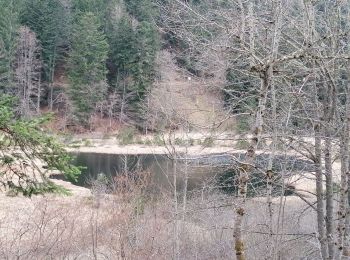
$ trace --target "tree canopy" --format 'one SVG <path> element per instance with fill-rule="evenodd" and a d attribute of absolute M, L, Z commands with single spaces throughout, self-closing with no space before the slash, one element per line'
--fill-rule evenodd
<path fill-rule="evenodd" d="M 69 60 L 69 78 L 71 86 L 69 91 L 70 97 L 73 102 L 73 114 L 76 120 L 87 127 L 89 118 L 97 102 L 103 100 L 107 90 L 106 87 L 106 75 L 107 71 L 106 67 L 106 63 L 109 47 L 103 31 L 99 30 L 100 24 L 97 17 L 91 12 L 80 14 L 73 29 L 72 36 L 71 50 Z"/>

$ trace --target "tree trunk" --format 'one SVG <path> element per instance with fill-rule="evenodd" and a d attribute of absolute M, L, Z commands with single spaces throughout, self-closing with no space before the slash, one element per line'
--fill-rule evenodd
<path fill-rule="evenodd" d="M 325 234 L 326 234 L 325 229 L 324 209 L 323 192 L 323 183 L 322 160 L 322 155 L 320 131 L 320 123 L 317 122 L 314 127 L 315 135 L 315 157 L 316 179 L 316 188 L 317 210 L 317 217 L 318 235 L 318 239 L 320 243 L 322 259 L 327 259 L 328 252 L 327 251 L 326 239 Z"/>
<path fill-rule="evenodd" d="M 350 164 L 349 155 L 349 146 L 350 142 L 349 138 L 350 122 L 350 107 L 349 86 L 348 84 L 346 94 L 346 103 L 344 123 L 342 134 L 341 147 L 341 183 L 340 198 L 338 216 L 339 220 L 338 227 L 338 245 L 339 255 L 342 255 L 345 259 L 350 256 L 349 233 L 350 232 L 349 227 L 350 223 L 349 222 L 349 202 L 350 202 L 348 197 L 350 193 L 349 192 L 349 162 Z"/>
<path fill-rule="evenodd" d="M 328 252 L 328 259 L 334 259 L 335 248 L 334 245 L 334 215 L 333 217 L 334 209 L 333 179 L 332 160 L 332 140 L 331 142 L 332 134 L 332 123 L 334 118 L 335 108 L 335 90 L 333 85 L 327 84 L 326 97 L 324 97 L 324 116 L 325 120 L 324 137 L 325 148 L 324 149 L 325 167 L 326 189 L 326 228 Z"/>
<path fill-rule="evenodd" d="M 332 158 L 331 154 L 332 145 L 329 133 L 327 129 L 325 139 L 325 150 L 324 154 L 325 160 L 325 165 L 326 187 L 326 230 L 327 234 L 328 252 L 328 258 L 333 260 L 334 256 L 334 240 L 333 242 L 334 236 L 334 222 L 333 211 L 334 207 L 333 198 L 333 183 L 332 162 Z"/>
<path fill-rule="evenodd" d="M 53 85 L 55 69 L 55 63 L 56 63 L 55 59 L 56 53 L 56 47 L 54 50 L 53 56 L 50 61 L 49 76 L 49 87 L 50 91 L 49 104 L 49 108 L 51 112 L 53 108 Z"/>
<path fill-rule="evenodd" d="M 242 260 L 246 259 L 244 250 L 244 244 L 242 234 L 242 224 L 245 213 L 245 205 L 247 194 L 247 184 L 249 180 L 249 176 L 254 168 L 254 163 L 256 155 L 256 151 L 259 143 L 261 139 L 262 130 L 264 121 L 263 117 L 265 110 L 267 98 L 268 91 L 271 85 L 273 73 L 272 64 L 266 68 L 266 71 L 262 73 L 261 86 L 260 90 L 259 103 L 256 114 L 255 125 L 253 129 L 251 142 L 246 152 L 244 162 L 242 162 L 239 168 L 238 187 L 238 196 L 236 212 L 235 224 L 234 228 L 235 248 L 236 256 L 238 260 Z"/>

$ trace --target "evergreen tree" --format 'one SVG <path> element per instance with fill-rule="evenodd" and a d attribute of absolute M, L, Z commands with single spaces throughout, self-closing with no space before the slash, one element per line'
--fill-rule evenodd
<path fill-rule="evenodd" d="M 109 48 L 105 35 L 102 31 L 99 30 L 100 26 L 98 19 L 93 13 L 89 12 L 80 15 L 77 19 L 73 29 L 72 36 L 71 51 L 69 61 L 69 71 L 70 89 L 69 94 L 73 104 L 73 116 L 79 123 L 87 127 L 89 123 L 89 118 L 94 109 L 97 102 L 102 100 L 107 90 L 105 82 L 106 76 L 106 61 Z"/>
<path fill-rule="evenodd" d="M 106 35 L 113 33 L 113 11 L 114 11 L 117 4 L 118 4 L 118 0 L 73 0 L 72 3 L 72 7 L 75 17 L 79 17 L 79 14 L 90 12 L 94 14 L 98 19 Z"/>
<path fill-rule="evenodd" d="M 48 103 L 51 110 L 53 107 L 53 82 L 56 66 L 59 60 L 62 58 L 66 51 L 68 42 L 70 19 L 68 10 L 63 6 L 60 0 L 26 0 L 21 16 L 22 23 L 28 26 L 36 35 L 41 44 L 42 49 L 43 69 L 43 80 L 49 83 L 49 90 Z"/>
<path fill-rule="evenodd" d="M 118 22 L 115 29 L 113 34 L 110 38 L 110 47 L 109 62 L 111 66 L 109 66 L 109 78 L 113 86 L 117 78 L 122 79 L 126 77 L 129 73 L 133 65 L 134 67 L 137 52 L 136 47 L 135 40 L 136 42 L 136 36 L 131 23 L 131 19 L 125 14 Z"/>
<path fill-rule="evenodd" d="M 143 99 L 146 92 L 152 84 L 154 78 L 155 70 L 155 60 L 157 51 L 159 47 L 159 41 L 157 32 L 155 26 L 151 23 L 143 21 L 139 24 L 136 30 L 136 46 L 137 50 L 136 61 L 135 65 L 132 69 L 133 74 L 134 78 L 134 83 L 138 93 L 137 97 L 140 101 Z"/>
<path fill-rule="evenodd" d="M 55 66 L 57 61 L 64 52 L 68 41 L 69 23 L 69 19 L 68 12 L 59 0 L 26 0 L 21 17 L 22 23 L 28 26 L 31 30 L 35 32 L 41 44 L 43 54 L 44 70 L 44 75 L 46 80 L 52 83 Z"/>
<path fill-rule="evenodd" d="M 58 170 L 63 173 L 68 180 L 76 182 L 81 170 L 71 164 L 71 159 L 64 148 L 51 137 L 45 134 L 41 129 L 42 125 L 46 122 L 48 118 L 38 118 L 29 120 L 16 118 L 11 108 L 13 107 L 13 98 L 0 94 L 0 185 L 0 189 L 11 190 L 16 193 L 21 193 L 26 196 L 51 192 L 68 192 L 64 188 L 56 185 L 49 180 L 48 176 L 51 170 Z M 44 163 L 46 169 L 43 169 L 39 164 Z"/>
<path fill-rule="evenodd" d="M 13 85 L 13 67 L 12 67 L 15 56 L 16 50 L 16 45 L 18 34 L 19 22 L 18 17 L 19 1 L 15 0 L 0 0 L 0 59 L 0 92 L 11 92 Z"/>
<path fill-rule="evenodd" d="M 110 1 L 111 0 L 74 0 L 72 1 L 73 5 L 73 8 L 74 12 L 80 12 L 84 13 L 91 12 L 98 16 L 98 14 L 103 13 L 106 9 Z"/>
<path fill-rule="evenodd" d="M 128 12 L 140 21 L 146 21 L 151 22 L 154 16 L 156 16 L 156 9 L 154 4 L 152 0 L 124 0 L 126 7 Z"/>
<path fill-rule="evenodd" d="M 157 31 L 154 23 L 145 21 L 140 22 L 136 28 L 133 28 L 132 19 L 127 13 L 117 22 L 115 32 L 111 38 L 111 46 L 109 62 L 109 82 L 113 85 L 123 98 L 122 98 L 127 104 L 127 114 L 138 122 L 142 121 L 142 105 L 146 94 L 153 82 L 156 53 L 159 47 L 159 40 Z"/>

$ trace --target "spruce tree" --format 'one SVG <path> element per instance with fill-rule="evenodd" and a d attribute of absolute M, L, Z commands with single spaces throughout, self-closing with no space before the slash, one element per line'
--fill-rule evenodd
<path fill-rule="evenodd" d="M 132 69 L 133 74 L 134 78 L 134 87 L 137 91 L 138 95 L 137 96 L 138 100 L 142 100 L 144 97 L 146 92 L 150 87 L 154 79 L 155 69 L 155 62 L 156 54 L 158 50 L 159 46 L 159 41 L 157 32 L 155 26 L 151 23 L 144 21 L 139 24 L 136 30 L 136 46 L 137 50 L 136 61 L 135 65 Z"/>
<path fill-rule="evenodd" d="M 53 82 L 56 66 L 58 62 L 64 55 L 67 50 L 70 21 L 69 12 L 62 4 L 60 0 L 26 0 L 25 4 L 21 13 L 21 22 L 29 27 L 36 35 L 41 44 L 42 49 L 43 67 L 43 80 L 49 83 L 48 103 L 51 110 L 53 106 Z"/>
<path fill-rule="evenodd" d="M 51 192 L 67 193 L 66 189 L 55 184 L 49 179 L 50 170 L 59 170 L 69 180 L 75 182 L 80 174 L 80 169 L 72 165 L 70 157 L 64 148 L 51 136 L 45 134 L 41 129 L 49 117 L 36 118 L 28 120 L 16 117 L 12 108 L 14 99 L 6 95 L 0 94 L 0 190 L 10 190 L 16 194 L 20 193 L 26 196 Z M 47 167 L 40 167 L 42 163 Z"/>
<path fill-rule="evenodd" d="M 13 89 L 13 82 L 14 78 L 13 69 L 13 62 L 15 57 L 16 51 L 16 46 L 18 34 L 19 24 L 18 16 L 19 2 L 21 1 L 9 0 L 0 0 L 0 59 L 0 92 L 11 92 Z"/>
<path fill-rule="evenodd" d="M 134 102 L 141 101 L 152 83 L 154 78 L 154 71 L 156 54 L 159 48 L 159 40 L 157 31 L 153 23 L 150 23 L 145 21 L 139 23 L 135 30 L 133 29 L 130 17 L 126 15 L 118 22 L 115 35 L 111 45 L 111 49 L 110 53 L 111 61 L 114 65 L 114 76 L 111 76 L 112 80 L 118 77 L 119 81 L 131 76 L 134 79 L 128 83 L 128 90 L 134 92 L 138 95 L 135 95 Z"/>
<path fill-rule="evenodd" d="M 77 17 L 82 13 L 92 12 L 98 19 L 101 25 L 104 32 L 108 35 L 113 33 L 114 13 L 115 9 L 118 4 L 119 0 L 72 0 L 72 8 L 73 14 Z"/>
<path fill-rule="evenodd" d="M 113 86 L 115 82 L 116 78 L 122 79 L 130 73 L 131 68 L 135 65 L 135 61 L 137 52 L 136 47 L 136 36 L 132 26 L 130 16 L 124 15 L 118 22 L 114 31 L 113 35 L 110 36 L 110 48 L 109 61 L 114 65 L 110 67 L 109 78 Z"/>
<path fill-rule="evenodd" d="M 29 27 L 33 31 L 35 32 L 41 44 L 43 54 L 44 68 L 44 75 L 46 80 L 50 82 L 53 80 L 53 73 L 57 61 L 64 52 L 68 41 L 69 23 L 69 19 L 68 12 L 62 4 L 60 0 L 26 0 L 21 16 L 21 22 Z"/>
<path fill-rule="evenodd" d="M 156 14 L 156 10 L 154 2 L 151 0 L 124 0 L 127 10 L 127 11 L 141 22 L 144 21 L 151 22 L 153 18 Z"/>
<path fill-rule="evenodd" d="M 76 23 L 73 28 L 72 36 L 71 49 L 69 60 L 69 76 L 70 84 L 69 95 L 73 105 L 73 114 L 75 121 L 86 127 L 89 125 L 89 118 L 94 109 L 97 102 L 103 100 L 107 90 L 105 81 L 106 79 L 106 63 L 109 47 L 105 35 L 100 29 L 100 24 L 97 17 L 91 12 L 81 14 L 76 20 Z"/>

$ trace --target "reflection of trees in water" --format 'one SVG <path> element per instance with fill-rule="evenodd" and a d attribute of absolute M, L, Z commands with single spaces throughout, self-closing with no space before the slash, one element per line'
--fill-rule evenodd
<path fill-rule="evenodd" d="M 297 156 L 284 155 L 284 156 L 277 155 L 274 159 L 272 172 L 274 172 L 272 182 L 272 196 L 289 195 L 293 195 L 295 188 L 292 184 L 285 183 L 286 178 L 290 177 L 298 173 L 305 172 L 314 172 L 314 167 L 312 162 L 298 158 Z M 247 196 L 266 196 L 267 178 L 264 170 L 267 169 L 269 154 L 261 154 L 257 155 L 255 169 L 250 176 L 248 185 Z M 239 163 L 237 162 L 244 160 L 244 154 L 236 154 L 237 160 L 233 167 L 227 168 L 220 174 L 216 180 L 216 184 L 219 190 L 229 194 L 236 194 L 238 187 L 238 169 Z"/>
<path fill-rule="evenodd" d="M 164 155 L 154 155 L 150 154 L 142 155 L 127 155 L 105 154 L 83 153 L 77 155 L 76 160 L 76 165 L 87 166 L 79 180 L 79 185 L 90 187 L 90 183 L 99 178 L 111 180 L 116 176 L 127 173 L 137 180 L 142 172 L 149 171 L 152 175 L 152 180 L 151 184 L 153 189 L 170 189 L 169 180 L 171 180 L 173 165 L 173 160 Z M 214 154 L 202 156 L 195 156 L 177 159 L 178 183 L 179 190 L 182 190 L 184 175 L 184 168 L 188 173 L 188 190 L 194 190 L 206 187 L 226 193 L 234 195 L 237 191 L 237 179 L 236 179 L 239 163 L 244 160 L 244 153 L 236 153 L 234 154 Z M 310 161 L 304 160 L 292 155 L 276 155 L 273 161 L 274 178 L 272 182 L 274 196 L 283 194 L 290 195 L 292 186 L 283 187 L 283 179 L 291 176 L 299 172 L 310 172 L 314 171 L 314 167 Z M 266 181 L 265 172 L 268 166 L 269 154 L 257 154 L 256 161 L 255 170 L 251 176 L 248 187 L 248 196 L 257 196 L 266 195 Z"/>
<path fill-rule="evenodd" d="M 222 191 L 228 194 L 236 194 L 238 190 L 238 178 L 237 180 L 238 172 L 236 169 L 227 170 L 217 178 L 217 187 Z M 255 171 L 251 174 L 250 179 L 248 184 L 247 195 L 250 197 L 262 195 L 266 195 L 266 189 L 267 181 L 265 176 L 260 172 Z M 281 175 L 274 175 L 277 176 L 273 179 L 272 184 L 273 189 L 272 193 L 276 196 L 281 195 L 282 192 Z"/>

